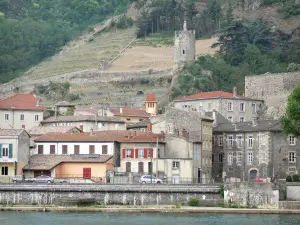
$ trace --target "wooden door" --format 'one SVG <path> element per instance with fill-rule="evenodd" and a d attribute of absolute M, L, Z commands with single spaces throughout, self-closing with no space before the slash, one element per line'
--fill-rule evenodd
<path fill-rule="evenodd" d="M 91 179 L 91 168 L 83 168 L 83 178 L 86 179 Z"/>

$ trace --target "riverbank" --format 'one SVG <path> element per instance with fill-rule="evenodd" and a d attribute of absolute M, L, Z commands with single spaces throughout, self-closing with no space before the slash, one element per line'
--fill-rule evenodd
<path fill-rule="evenodd" d="M 0 211 L 24 211 L 47 212 L 95 212 L 128 213 L 212 213 L 235 214 L 300 214 L 300 210 L 282 209 L 257 209 L 235 208 L 207 207 L 195 207 L 181 206 L 179 209 L 174 206 L 113 206 L 99 206 L 92 207 L 94 206 L 82 207 L 68 207 L 46 206 L 0 206 Z"/>

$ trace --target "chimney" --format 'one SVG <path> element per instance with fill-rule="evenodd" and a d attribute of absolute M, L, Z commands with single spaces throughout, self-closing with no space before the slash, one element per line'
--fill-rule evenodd
<path fill-rule="evenodd" d="M 212 112 L 212 117 L 214 121 L 213 122 L 213 126 L 217 126 L 217 121 L 218 123 L 217 118 L 217 112 L 218 111 L 214 110 Z"/>
<path fill-rule="evenodd" d="M 233 97 L 237 97 L 237 88 L 235 86 L 233 89 Z"/>
<path fill-rule="evenodd" d="M 252 124 L 253 128 L 255 126 L 257 126 L 257 117 L 252 117 Z"/>
<path fill-rule="evenodd" d="M 91 127 L 90 132 L 90 136 L 93 136 L 94 135 L 93 130 Z"/>
<path fill-rule="evenodd" d="M 82 133 L 83 131 L 83 125 L 81 123 L 79 128 L 81 131 Z"/>
<path fill-rule="evenodd" d="M 124 108 L 120 107 L 120 114 L 123 114 L 123 109 Z"/>
<path fill-rule="evenodd" d="M 152 125 L 153 124 L 149 123 L 147 125 L 147 131 L 152 131 Z"/>

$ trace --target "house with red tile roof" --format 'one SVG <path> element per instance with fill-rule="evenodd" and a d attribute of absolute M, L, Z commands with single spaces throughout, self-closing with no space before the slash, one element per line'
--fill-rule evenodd
<path fill-rule="evenodd" d="M 239 122 L 252 121 L 253 117 L 257 117 L 263 107 L 263 100 L 252 99 L 238 94 L 237 92 L 237 88 L 234 88 L 232 93 L 221 91 L 207 92 L 203 92 L 196 94 L 188 96 L 180 97 L 174 100 L 174 106 L 179 109 L 182 109 L 188 111 L 195 111 L 199 112 L 204 115 L 211 116 L 212 112 L 215 110 L 228 120 L 231 122 Z"/>
<path fill-rule="evenodd" d="M 0 101 L 0 128 L 5 129 L 30 129 L 34 127 L 38 127 L 41 120 L 43 120 L 44 109 L 41 105 L 41 100 L 37 98 L 31 94 L 15 94 L 15 95 Z"/>

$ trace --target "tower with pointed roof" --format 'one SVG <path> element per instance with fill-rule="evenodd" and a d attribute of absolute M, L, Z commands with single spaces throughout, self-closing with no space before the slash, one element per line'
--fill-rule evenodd
<path fill-rule="evenodd" d="M 185 20 L 184 19 L 183 30 L 179 31 L 175 31 L 175 40 L 174 45 L 175 43 L 174 56 L 174 70 L 178 70 L 179 69 L 187 62 L 195 60 L 195 30 L 188 30 L 187 25 L 187 21 Z"/>

